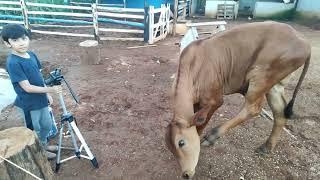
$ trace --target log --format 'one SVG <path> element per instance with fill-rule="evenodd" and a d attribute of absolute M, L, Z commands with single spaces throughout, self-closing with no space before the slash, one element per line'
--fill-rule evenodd
<path fill-rule="evenodd" d="M 91 40 L 87 40 L 80 43 L 79 46 L 83 49 L 81 57 L 81 64 L 86 65 L 99 64 L 101 59 L 100 56 L 100 48 L 98 42 L 99 41 Z"/>
<path fill-rule="evenodd" d="M 0 169 L 1 179 L 6 180 L 14 180 L 19 179 L 28 180 L 32 180 L 37 179 L 33 176 L 43 179 L 53 179 L 53 172 L 51 168 L 50 164 L 47 159 L 46 153 L 36 136 L 34 132 L 24 127 L 14 127 L 1 131 L 0 132 Z M 28 172 L 33 174 L 33 175 L 26 173 Z M 21 169 L 17 167 L 23 168 Z M 6 160 L 2 159 L 5 158 Z M 11 164 L 14 163 L 15 165 Z"/>
<path fill-rule="evenodd" d="M 143 46 L 137 46 L 127 47 L 127 49 L 133 49 L 142 48 L 151 47 L 155 47 L 158 45 L 145 45 Z"/>

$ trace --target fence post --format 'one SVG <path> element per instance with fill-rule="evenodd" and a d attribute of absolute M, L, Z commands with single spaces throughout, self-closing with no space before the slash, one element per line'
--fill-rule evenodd
<path fill-rule="evenodd" d="M 159 19 L 160 27 L 160 35 L 161 37 L 164 33 L 164 28 L 165 24 L 164 26 L 165 18 L 164 20 L 165 16 L 165 13 L 164 4 L 161 4 L 161 10 Z"/>
<path fill-rule="evenodd" d="M 174 37 L 176 34 L 176 28 L 178 13 L 178 0 L 175 0 L 174 3 L 174 8 L 173 12 L 174 10 L 173 14 L 174 12 L 173 23 L 173 31 L 172 29 Z"/>
<path fill-rule="evenodd" d="M 23 17 L 24 21 L 24 24 L 25 28 L 29 30 L 30 28 L 28 18 L 28 12 L 26 4 L 24 0 L 20 0 L 20 3 Z"/>
<path fill-rule="evenodd" d="M 93 24 L 94 32 L 94 38 L 98 41 L 100 41 L 99 35 L 98 22 L 97 6 L 97 4 L 93 3 L 91 7 L 92 7 Z"/>
<path fill-rule="evenodd" d="M 170 4 L 168 3 L 166 7 L 166 30 L 169 35 L 170 29 Z"/>
<path fill-rule="evenodd" d="M 146 2 L 144 8 L 144 41 L 146 44 L 149 40 L 149 35 L 150 31 L 149 33 L 150 18 L 149 9 L 149 5 L 148 7 Z"/>
<path fill-rule="evenodd" d="M 190 1 L 189 0 L 188 11 L 188 17 L 190 17 L 192 12 L 192 8 L 190 7 L 192 7 L 192 3 L 194 2 Z"/>
<path fill-rule="evenodd" d="M 148 40 L 149 44 L 153 44 L 154 42 L 154 6 L 149 6 L 149 42 Z"/>
<path fill-rule="evenodd" d="M 186 14 L 187 4 L 186 0 L 184 0 L 183 7 L 183 12 L 182 19 L 185 19 L 186 18 Z"/>
<path fill-rule="evenodd" d="M 166 19 L 167 9 L 165 4 L 163 4 L 163 34 L 165 34 L 166 23 Z"/>

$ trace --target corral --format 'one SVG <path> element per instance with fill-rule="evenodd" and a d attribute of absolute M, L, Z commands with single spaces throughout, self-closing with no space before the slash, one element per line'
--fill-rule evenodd
<path fill-rule="evenodd" d="M 172 118 L 169 99 L 169 92 L 171 88 L 172 76 L 177 68 L 180 49 L 176 44 L 182 39 L 178 36 L 169 37 L 162 41 L 158 42 L 156 47 L 150 47 L 130 49 L 128 47 L 143 45 L 137 42 L 114 42 L 106 41 L 102 44 L 101 55 L 102 63 L 98 65 L 80 65 L 80 58 L 81 52 L 77 45 L 85 39 L 71 37 L 49 36 L 35 35 L 31 45 L 32 50 L 37 53 L 46 68 L 45 73 L 57 67 L 62 67 L 66 78 L 82 102 L 76 106 L 66 90 L 65 93 L 67 105 L 77 118 L 78 125 L 100 164 L 100 169 L 93 169 L 90 163 L 86 161 L 72 160 L 63 165 L 56 177 L 60 179 L 181 179 L 178 164 L 165 146 L 164 139 L 165 128 Z M 272 122 L 267 119 L 260 117 L 254 118 L 241 126 L 231 131 L 210 148 L 202 148 L 195 178 L 196 179 L 320 179 L 320 136 L 319 132 L 320 102 L 320 31 L 314 30 L 307 27 L 288 22 L 308 39 L 312 46 L 312 56 L 310 68 L 297 99 L 294 109 L 295 115 L 286 127 L 291 131 L 295 138 L 283 132 L 274 153 L 266 157 L 261 157 L 255 154 L 254 150 L 265 141 L 272 128 Z M 225 97 L 225 105 L 217 111 L 208 126 L 207 130 L 235 116 L 241 107 L 242 100 L 239 95 Z M 287 88 L 289 97 L 295 86 L 301 71 L 295 73 L 291 83 Z M 11 118 L 6 118 L 9 109 L 1 114 L 1 127 L 14 122 Z M 249 23 L 246 21 L 228 22 L 226 30 L 240 23 Z M 60 113 L 57 103 L 53 109 L 58 118 Z"/>

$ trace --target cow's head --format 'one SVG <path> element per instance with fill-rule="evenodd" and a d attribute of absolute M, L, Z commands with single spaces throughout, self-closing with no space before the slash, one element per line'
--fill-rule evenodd
<path fill-rule="evenodd" d="M 168 148 L 174 155 L 178 161 L 182 171 L 182 178 L 189 179 L 193 177 L 195 173 L 195 169 L 198 162 L 200 150 L 200 139 L 199 135 L 197 131 L 197 126 L 203 125 L 203 122 L 193 122 L 187 125 L 183 123 L 173 121 L 168 125 L 166 133 L 166 144 Z"/>

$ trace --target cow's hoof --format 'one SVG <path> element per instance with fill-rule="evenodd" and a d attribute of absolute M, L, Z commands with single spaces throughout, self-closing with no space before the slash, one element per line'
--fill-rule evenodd
<path fill-rule="evenodd" d="M 203 137 L 201 140 L 201 145 L 204 146 L 212 146 L 216 141 L 216 140 L 220 138 L 221 137 L 217 136 L 211 134 L 211 135 Z"/>
<path fill-rule="evenodd" d="M 257 148 L 255 152 L 259 155 L 262 156 L 266 156 L 270 154 L 271 154 L 271 149 L 269 148 L 268 147 L 266 144 L 261 145 L 259 148 Z"/>
<path fill-rule="evenodd" d="M 201 145 L 204 146 L 212 146 L 214 143 L 210 141 L 205 137 L 201 139 Z"/>
<path fill-rule="evenodd" d="M 215 128 L 213 128 L 210 133 L 211 134 L 209 134 L 202 138 L 201 143 L 202 146 L 210 146 L 214 144 L 216 140 L 220 138 L 219 133 L 217 132 L 219 132 L 217 127 Z"/>

